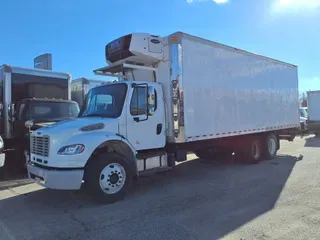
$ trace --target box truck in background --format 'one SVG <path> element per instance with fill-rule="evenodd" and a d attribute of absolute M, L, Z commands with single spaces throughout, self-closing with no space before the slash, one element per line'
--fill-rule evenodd
<path fill-rule="evenodd" d="M 53 71 L 30 68 L 17 67 L 3 64 L 0 68 L 0 104 L 1 108 L 0 129 L 0 133 L 4 143 L 1 149 L 2 153 L 6 153 L 7 160 L 12 161 L 24 161 L 24 151 L 29 147 L 29 139 L 28 135 L 30 130 L 35 130 L 42 126 L 67 118 L 76 117 L 80 111 L 78 105 L 70 100 L 70 84 L 71 76 L 67 73 L 53 72 Z M 4 164 L 8 162 L 1 158 L 0 165 L 2 173 Z"/>
<path fill-rule="evenodd" d="M 83 183 L 95 198 L 107 202 L 112 202 L 122 198 L 134 178 L 151 172 L 172 169 L 176 163 L 187 160 L 187 152 L 191 151 L 201 158 L 214 159 L 216 153 L 222 150 L 236 154 L 243 161 L 249 163 L 257 163 L 262 160 L 275 158 L 282 138 L 292 141 L 300 127 L 298 82 L 297 67 L 293 65 L 207 40 L 180 32 L 176 32 L 169 36 L 163 37 L 141 33 L 130 34 L 119 38 L 106 45 L 105 54 L 108 66 L 93 71 L 96 75 L 116 76 L 120 81 L 105 84 L 91 89 L 78 118 L 63 122 L 39 129 L 31 134 L 31 160 L 28 164 L 29 177 L 39 184 L 52 189 L 79 189 Z M 47 149 L 46 153 L 41 152 L 43 148 Z M 35 160 L 41 158 L 42 164 Z"/>
<path fill-rule="evenodd" d="M 308 91 L 307 94 L 308 114 L 308 119 L 306 125 L 307 123 L 308 132 L 317 135 L 315 136 L 320 136 L 320 90 L 315 90 L 317 91 Z"/>
<path fill-rule="evenodd" d="M 88 92 L 91 88 L 95 87 L 107 82 L 107 80 L 100 80 L 84 78 L 82 77 L 83 78 L 73 79 L 71 82 L 71 99 L 79 104 L 80 108 L 81 108 L 84 102 L 86 96 Z"/>

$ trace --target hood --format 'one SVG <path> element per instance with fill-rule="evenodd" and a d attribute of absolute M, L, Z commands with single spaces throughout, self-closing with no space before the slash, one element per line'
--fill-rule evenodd
<path fill-rule="evenodd" d="M 107 118 L 95 117 L 82 117 L 80 118 L 76 118 L 53 123 L 48 123 L 42 124 L 42 128 L 37 131 L 39 131 L 44 134 L 54 135 L 63 133 L 70 136 L 71 135 L 77 134 L 81 132 L 81 128 L 90 126 L 96 124 L 103 124 L 103 127 L 95 131 L 101 131 L 105 130 L 115 132 L 113 133 L 118 133 L 118 120 L 116 119 Z M 83 132 L 86 132 L 91 131 L 87 129 Z"/>
<path fill-rule="evenodd" d="M 45 127 L 49 125 L 53 124 L 57 122 L 64 121 L 62 120 L 73 119 L 68 117 L 69 118 L 59 118 L 49 119 L 33 120 L 33 127 L 32 125 L 31 130 L 33 130 L 33 131 L 43 127 Z"/>
<path fill-rule="evenodd" d="M 32 129 L 33 131 L 43 127 L 45 127 L 52 124 L 57 123 L 55 122 L 41 122 L 37 123 L 33 123 L 35 124 L 31 127 L 31 131 Z"/>

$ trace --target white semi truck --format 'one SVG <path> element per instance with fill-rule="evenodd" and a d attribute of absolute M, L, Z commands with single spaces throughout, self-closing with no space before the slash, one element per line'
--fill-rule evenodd
<path fill-rule="evenodd" d="M 315 134 L 316 136 L 320 136 L 320 90 L 317 90 L 313 91 L 308 91 L 307 93 L 308 113 L 308 118 L 307 122 L 308 132 L 311 133 Z"/>
<path fill-rule="evenodd" d="M 187 152 L 191 151 L 201 158 L 213 159 L 217 151 L 223 149 L 238 156 L 244 161 L 250 163 L 257 163 L 262 160 L 275 158 L 282 138 L 292 141 L 295 136 L 296 130 L 300 128 L 299 113 L 299 101 L 297 67 L 293 65 L 176 31 L 176 33 L 166 37 L 137 33 L 118 38 L 106 45 L 105 55 L 108 66 L 93 71 L 96 75 L 117 76 L 119 81 L 106 84 L 91 89 L 78 118 L 57 123 L 33 132 L 31 138 L 31 160 L 28 164 L 29 177 L 38 183 L 50 189 L 73 190 L 80 189 L 83 184 L 99 201 L 112 202 L 122 198 L 134 178 L 145 173 L 175 168 L 175 163 L 187 160 Z M 38 164 L 37 159 L 43 160 Z"/>

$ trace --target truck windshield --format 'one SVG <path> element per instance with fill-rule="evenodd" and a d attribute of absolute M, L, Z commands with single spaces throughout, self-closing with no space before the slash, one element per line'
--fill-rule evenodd
<path fill-rule="evenodd" d="M 67 102 L 62 102 L 56 101 L 58 102 L 42 101 L 35 101 L 30 103 L 29 107 L 28 116 L 29 114 L 28 119 L 41 120 L 45 119 L 50 120 L 50 119 L 69 118 L 74 118 L 78 116 L 79 112 L 79 107 L 77 103 Z"/>
<path fill-rule="evenodd" d="M 80 115 L 82 117 L 98 116 L 103 117 L 116 118 L 120 116 L 123 108 L 124 101 L 126 96 L 127 88 L 127 84 L 121 83 L 117 83 L 115 84 L 105 85 L 94 88 L 89 91 L 84 105 Z"/>

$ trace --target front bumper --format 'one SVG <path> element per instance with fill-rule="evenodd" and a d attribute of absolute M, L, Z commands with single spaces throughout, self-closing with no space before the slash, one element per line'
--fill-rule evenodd
<path fill-rule="evenodd" d="M 54 169 L 49 169 L 38 166 L 30 162 L 27 163 L 28 175 L 29 179 L 44 187 L 51 189 L 62 190 L 78 190 L 81 188 L 84 172 L 84 170 L 60 169 L 62 170 Z"/>

